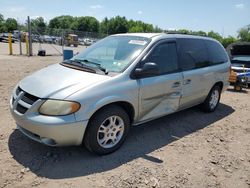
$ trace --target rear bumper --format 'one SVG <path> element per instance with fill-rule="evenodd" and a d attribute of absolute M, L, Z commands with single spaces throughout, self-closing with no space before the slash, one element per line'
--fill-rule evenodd
<path fill-rule="evenodd" d="M 35 116 L 30 116 L 20 115 L 11 109 L 12 115 L 16 121 L 17 127 L 23 134 L 36 141 L 50 146 L 61 146 L 78 145 L 82 144 L 84 133 L 88 123 L 88 121 L 68 122 L 64 119 L 60 117 L 54 117 L 42 116 L 38 114 Z"/>

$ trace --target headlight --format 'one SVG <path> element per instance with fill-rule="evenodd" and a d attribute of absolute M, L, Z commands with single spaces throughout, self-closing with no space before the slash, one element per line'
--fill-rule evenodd
<path fill-rule="evenodd" d="M 49 99 L 44 102 L 39 109 L 39 113 L 43 114 L 44 115 L 58 116 L 59 115 L 68 115 L 74 113 L 78 111 L 80 107 L 80 104 L 76 102 L 69 101 L 57 100 L 51 100 Z"/>

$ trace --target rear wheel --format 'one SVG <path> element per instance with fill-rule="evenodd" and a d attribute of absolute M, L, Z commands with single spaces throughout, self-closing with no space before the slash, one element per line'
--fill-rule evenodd
<path fill-rule="evenodd" d="M 130 121 L 128 116 L 126 112 L 120 107 L 115 105 L 111 105 L 101 110 L 94 115 L 90 120 L 86 134 L 84 138 L 84 143 L 87 148 L 91 151 L 97 154 L 102 155 L 114 152 L 116 150 L 121 146 L 128 134 L 130 126 Z"/>
<path fill-rule="evenodd" d="M 215 85 L 211 90 L 208 95 L 205 101 L 201 104 L 201 108 L 206 112 L 211 112 L 215 111 L 215 110 L 217 107 L 219 103 L 220 99 L 221 92 L 221 88 L 217 85 Z"/>

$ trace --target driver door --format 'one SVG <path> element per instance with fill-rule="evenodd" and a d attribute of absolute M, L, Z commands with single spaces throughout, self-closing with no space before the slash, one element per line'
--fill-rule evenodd
<path fill-rule="evenodd" d="M 138 80 L 139 88 L 139 120 L 144 121 L 152 119 L 169 114 L 178 110 L 179 106 L 180 99 L 182 92 L 182 80 L 183 76 L 181 71 L 179 69 L 177 61 L 176 41 L 164 41 L 155 45 L 146 56 L 142 62 L 142 65 L 148 62 L 152 62 L 157 64 L 159 69 L 159 75 L 148 77 L 142 78 Z"/>

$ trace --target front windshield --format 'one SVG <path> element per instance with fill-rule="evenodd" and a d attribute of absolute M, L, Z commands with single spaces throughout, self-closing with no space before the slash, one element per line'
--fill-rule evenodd
<path fill-rule="evenodd" d="M 239 64 L 247 66 L 245 67 L 250 67 L 250 56 L 236 56 L 232 58 L 231 63 L 234 64 Z"/>
<path fill-rule="evenodd" d="M 135 58 L 139 55 L 149 42 L 149 39 L 144 37 L 132 36 L 110 36 L 98 42 L 91 46 L 81 53 L 73 57 L 72 60 L 80 60 L 84 61 L 92 67 L 94 62 L 95 63 L 99 65 L 99 67 L 103 67 L 107 72 L 121 72 L 127 68 L 130 64 L 134 58 Z"/>

